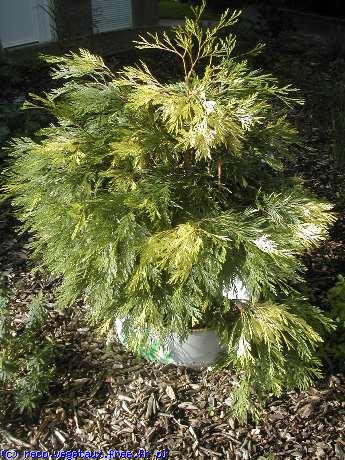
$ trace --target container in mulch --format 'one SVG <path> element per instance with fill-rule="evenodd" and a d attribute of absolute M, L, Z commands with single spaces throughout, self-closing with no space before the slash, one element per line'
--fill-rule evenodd
<path fill-rule="evenodd" d="M 145 348 L 141 350 L 140 354 L 145 358 L 151 361 L 160 362 L 166 364 L 172 364 L 194 368 L 211 367 L 216 363 L 221 353 L 225 351 L 223 346 L 221 345 L 219 337 L 216 331 L 206 328 L 192 329 L 185 339 L 181 341 L 175 334 L 169 335 L 165 341 L 158 340 L 157 336 L 154 332 L 150 332 L 147 336 Z M 240 278 L 236 278 L 232 287 L 228 287 L 223 288 L 223 295 L 229 299 L 238 301 L 244 303 L 250 299 L 250 292 Z M 124 319 L 116 319 L 116 329 L 117 335 L 121 343 L 126 347 L 126 338 L 124 332 Z"/>

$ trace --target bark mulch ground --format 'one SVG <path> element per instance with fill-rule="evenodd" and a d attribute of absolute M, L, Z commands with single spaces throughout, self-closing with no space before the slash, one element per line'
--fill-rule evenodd
<path fill-rule="evenodd" d="M 107 452 L 111 449 L 136 451 L 143 447 L 154 457 L 156 452 L 166 449 L 172 459 L 200 458 L 215 459 L 257 459 L 261 457 L 282 459 L 345 459 L 345 375 L 339 372 L 338 364 L 330 361 L 325 378 L 307 392 L 288 392 L 279 399 L 270 399 L 258 424 L 250 422 L 240 425 L 231 417 L 230 389 L 239 383 L 230 371 L 214 372 L 159 365 L 142 361 L 126 352 L 110 336 L 107 342 L 92 332 L 85 321 L 85 307 L 81 303 L 68 311 L 56 311 L 53 307 L 53 289 L 57 281 L 39 273 L 31 274 L 24 245 L 25 237 L 19 237 L 13 231 L 15 222 L 8 207 L 4 207 L 0 225 L 2 243 L 0 248 L 1 272 L 8 282 L 11 294 L 11 309 L 16 311 L 17 321 L 22 322 L 26 314 L 26 307 L 33 294 L 41 290 L 45 293 L 50 311 L 50 320 L 44 333 L 54 338 L 57 345 L 56 378 L 51 385 L 49 394 L 32 416 L 22 415 L 11 407 L 5 420 L 0 421 L 0 448 L 6 449 L 51 451 L 77 449 Z M 319 250 L 305 256 L 311 298 L 318 305 L 328 309 L 326 292 L 334 283 L 345 262 L 345 207 L 341 203 L 343 175 L 332 159 L 330 127 L 315 120 L 323 107 L 318 100 L 324 75 L 330 78 L 345 71 L 345 60 L 328 63 L 319 51 L 312 50 L 309 43 L 304 46 L 275 55 L 267 53 L 267 66 L 294 84 L 301 87 L 309 99 L 305 108 L 295 114 L 307 147 L 301 153 L 298 160 L 288 165 L 288 170 L 303 176 L 307 184 L 319 195 L 337 203 L 338 220 L 328 239 Z M 21 81 L 2 95 L 6 103 L 12 103 L 13 98 L 25 96 L 34 83 Z M 174 62 L 161 60 L 162 73 L 168 75 L 174 68 Z M 118 65 L 125 61 L 119 55 L 113 62 Z M 43 75 L 43 86 L 48 82 Z"/>
<path fill-rule="evenodd" d="M 215 373 L 206 370 L 193 370 L 170 365 L 164 366 L 142 361 L 125 351 L 112 339 L 107 345 L 103 338 L 96 338 L 85 323 L 85 308 L 81 305 L 72 310 L 63 312 L 52 311 L 46 334 L 53 336 L 57 346 L 57 377 L 50 387 L 50 395 L 34 416 L 30 417 L 13 412 L 0 429 L 1 448 L 5 449 L 53 451 L 77 449 L 107 452 L 111 449 L 137 451 L 141 447 L 153 455 L 158 451 L 169 450 L 169 458 L 253 459 L 273 451 L 275 458 L 290 459 L 345 459 L 345 376 L 341 374 L 329 376 L 307 392 L 289 392 L 279 399 L 271 399 L 264 410 L 260 424 L 248 423 L 241 426 L 231 416 L 231 401 L 229 390 L 238 382 L 229 370 Z M 54 281 L 24 271 L 13 276 L 12 301 L 20 312 L 36 291 L 49 292 Z"/>

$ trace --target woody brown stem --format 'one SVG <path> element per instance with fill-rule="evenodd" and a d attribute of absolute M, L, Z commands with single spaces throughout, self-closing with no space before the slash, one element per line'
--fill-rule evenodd
<path fill-rule="evenodd" d="M 217 160 L 217 170 L 218 184 L 221 185 L 222 169 L 222 160 L 218 159 L 220 160 Z"/>
<path fill-rule="evenodd" d="M 243 303 L 241 302 L 234 302 L 235 307 L 237 308 L 240 314 L 241 318 L 243 318 L 244 314 L 244 310 Z"/>
<path fill-rule="evenodd" d="M 207 173 L 210 174 L 211 172 L 211 161 L 209 158 L 207 161 Z"/>
<path fill-rule="evenodd" d="M 192 150 L 188 150 L 185 152 L 184 159 L 184 165 L 186 169 L 189 169 L 192 163 L 194 155 L 194 151 Z"/>

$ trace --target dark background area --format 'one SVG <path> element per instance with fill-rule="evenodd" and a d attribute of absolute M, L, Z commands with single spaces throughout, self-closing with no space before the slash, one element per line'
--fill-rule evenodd
<path fill-rule="evenodd" d="M 289 8 L 312 13 L 325 15 L 342 18 L 345 18 L 345 0 L 332 0 L 328 1 L 322 0 L 268 0 L 264 1 L 254 0 L 209 0 L 208 5 L 217 12 L 229 8 L 236 8 L 241 7 L 247 4 L 260 4 L 264 6 L 268 6 L 280 8 Z M 198 0 L 180 0 L 184 3 L 198 3 Z"/>

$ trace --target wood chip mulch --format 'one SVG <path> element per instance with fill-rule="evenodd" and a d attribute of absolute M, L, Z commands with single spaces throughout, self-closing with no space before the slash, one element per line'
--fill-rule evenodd
<path fill-rule="evenodd" d="M 164 366 L 142 361 L 125 351 L 111 338 L 107 342 L 90 331 L 85 321 L 85 308 L 81 305 L 72 310 L 63 312 L 52 310 L 48 333 L 53 335 L 58 347 L 56 378 L 51 386 L 49 397 L 31 418 L 17 413 L 0 425 L 0 445 L 2 449 L 35 450 L 47 451 L 76 449 L 106 451 L 111 449 L 136 451 L 142 447 L 153 454 L 162 449 L 169 450 L 169 458 L 178 459 L 194 458 L 255 459 L 273 452 L 276 459 L 345 459 L 345 376 L 340 374 L 329 377 L 306 393 L 289 392 L 280 399 L 271 399 L 265 409 L 259 424 L 251 423 L 240 425 L 232 418 L 230 390 L 238 382 L 229 370 L 215 373 L 205 370 L 194 370 L 170 365 Z M 47 293 L 53 283 L 24 271 L 15 277 L 12 302 L 19 311 L 25 307 L 33 292 L 43 289 Z"/>
<path fill-rule="evenodd" d="M 151 458 L 159 450 L 168 449 L 170 459 L 229 459 L 240 460 L 266 458 L 287 459 L 345 459 L 345 375 L 334 371 L 307 392 L 289 392 L 279 399 L 270 399 L 258 424 L 249 422 L 241 426 L 232 418 L 230 389 L 238 383 L 230 371 L 213 373 L 207 370 L 198 371 L 172 366 L 163 366 L 142 361 L 126 352 L 113 339 L 108 343 L 91 332 L 85 321 L 85 307 L 79 304 L 70 311 L 58 312 L 51 308 L 51 318 L 47 335 L 51 335 L 57 343 L 56 370 L 57 377 L 51 385 L 50 393 L 32 417 L 12 411 L 5 420 L 0 420 L 0 449 L 53 451 L 74 449 L 107 451 L 111 449 L 136 451 L 141 447 L 151 452 Z M 42 289 L 53 306 L 52 289 L 56 281 L 31 274 L 26 267 L 27 256 L 19 238 L 12 233 L 14 222 L 6 207 L 0 221 L 1 238 L 0 255 L 1 273 L 8 279 L 11 289 L 11 307 L 16 310 L 19 321 L 25 317 L 26 306 L 34 293 Z M 322 130 L 314 128 L 314 122 L 306 109 L 299 114 L 305 130 L 310 125 L 309 145 L 314 149 L 291 166 L 292 172 L 303 175 L 307 185 L 321 196 L 332 201 L 342 193 L 343 174 L 338 171 L 330 157 L 330 141 Z M 327 307 L 326 291 L 333 285 L 345 262 L 345 216 L 343 207 L 337 209 L 339 217 L 327 242 L 316 252 L 304 256 L 308 267 L 307 276 L 311 291 L 311 297 L 318 305 Z M 296 57 L 299 70 L 302 61 Z M 282 66 L 291 72 L 290 66 Z"/>

